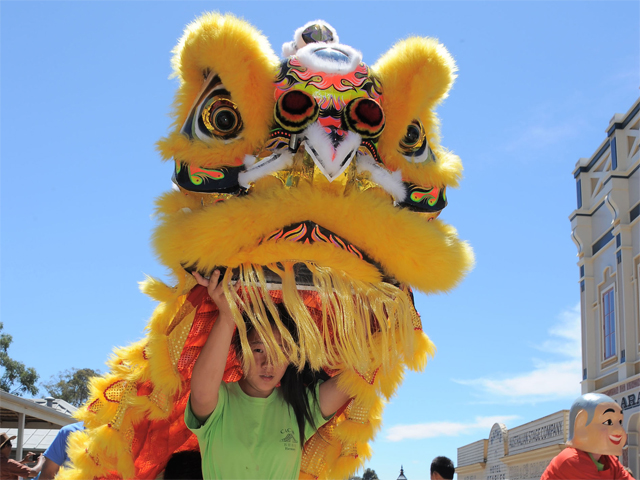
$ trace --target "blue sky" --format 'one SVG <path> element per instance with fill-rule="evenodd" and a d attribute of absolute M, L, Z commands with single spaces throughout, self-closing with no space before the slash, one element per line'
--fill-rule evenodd
<path fill-rule="evenodd" d="M 276 52 L 305 22 L 321 17 L 337 28 L 341 41 L 362 51 L 365 62 L 371 64 L 397 41 L 411 34 L 436 37 L 453 53 L 460 74 L 450 96 L 438 110 L 442 123 L 442 144 L 462 157 L 466 174 L 460 189 L 448 192 L 449 204 L 440 218 L 455 226 L 476 252 L 477 266 L 460 287 L 446 295 L 416 297 L 425 328 L 439 350 L 423 374 L 411 373 L 385 410 L 383 427 L 373 444 L 374 456 L 368 464 L 383 479 L 396 479 L 401 463 L 409 480 L 428 478 L 429 461 L 438 454 L 456 459 L 456 448 L 488 436 L 492 423 L 502 421 L 510 428 L 567 407 L 580 392 L 579 292 L 576 250 L 570 238 L 569 215 L 575 207 L 576 192 L 572 172 L 578 158 L 590 156 L 605 138 L 604 131 L 615 112 L 625 113 L 638 96 L 640 64 L 640 5 L 636 2 L 481 2 L 17 2 L 3 1 L 1 7 L 1 131 L 0 146 L 1 322 L 14 339 L 9 354 L 37 370 L 43 380 L 71 367 L 102 369 L 112 348 L 140 339 L 155 304 L 136 289 L 145 274 L 167 278 L 149 246 L 154 198 L 170 188 L 171 164 L 161 163 L 153 144 L 168 132 L 170 106 L 177 83 L 170 76 L 170 54 L 185 25 L 207 9 L 240 15 L 265 33 Z"/>

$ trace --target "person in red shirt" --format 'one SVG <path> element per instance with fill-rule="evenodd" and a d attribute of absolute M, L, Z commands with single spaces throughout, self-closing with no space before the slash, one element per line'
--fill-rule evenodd
<path fill-rule="evenodd" d="M 29 478 L 35 477 L 40 471 L 44 462 L 44 457 L 41 455 L 35 467 L 31 468 L 25 465 L 26 462 L 34 457 L 33 453 L 28 453 L 24 460 L 20 462 L 10 459 L 10 456 L 12 447 L 11 440 L 16 438 L 15 436 L 9 437 L 5 432 L 0 435 L 0 480 L 17 480 L 18 477 Z"/>
<path fill-rule="evenodd" d="M 621 407 L 611 398 L 603 394 L 589 393 L 578 398 L 572 405 L 569 416 L 569 434 L 565 449 L 552 460 L 541 476 L 541 480 L 563 480 L 616 479 L 634 480 L 617 458 L 621 454 L 627 439 L 627 435 L 623 426 L 623 415 Z"/>

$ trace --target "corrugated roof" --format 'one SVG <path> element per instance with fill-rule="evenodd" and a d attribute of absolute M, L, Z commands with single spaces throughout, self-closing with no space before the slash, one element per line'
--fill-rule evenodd
<path fill-rule="evenodd" d="M 78 408 L 63 400 L 59 399 L 53 399 L 51 408 L 52 408 L 60 412 L 68 415 L 72 415 Z M 35 403 L 43 406 L 47 406 L 47 399 L 30 399 Z"/>
<path fill-rule="evenodd" d="M 77 409 L 63 400 L 56 400 L 52 398 L 38 399 L 27 399 L 16 396 L 0 390 L 0 429 L 19 428 L 20 415 L 24 413 L 24 427 L 31 429 L 57 429 L 64 425 L 75 422 L 71 414 Z M 51 407 L 47 407 L 47 400 L 51 401 Z"/>
<path fill-rule="evenodd" d="M 55 438 L 59 430 L 57 429 L 24 429 L 24 435 L 23 452 L 33 451 L 35 453 L 46 450 Z M 9 437 L 18 435 L 18 428 L 10 428 L 8 429 L 1 429 L 2 431 L 7 433 Z M 15 450 L 16 441 L 13 441 L 14 449 Z"/>

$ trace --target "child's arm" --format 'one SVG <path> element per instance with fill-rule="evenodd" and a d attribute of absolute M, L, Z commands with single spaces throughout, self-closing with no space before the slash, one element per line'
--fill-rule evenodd
<path fill-rule="evenodd" d="M 194 271 L 193 275 L 199 284 L 206 287 L 209 294 L 218 307 L 218 317 L 211 330 L 208 338 L 194 366 L 191 379 L 191 408 L 195 416 L 202 422 L 206 421 L 216 407 L 218 400 L 218 394 L 225 368 L 228 354 L 235 326 L 232 313 L 223 291 L 220 281 L 220 272 L 215 270 L 209 281 Z"/>
<path fill-rule="evenodd" d="M 321 384 L 319 388 L 319 403 L 321 412 L 324 417 L 328 417 L 332 415 L 349 400 L 349 396 L 337 387 L 339 375 L 337 375 Z"/>

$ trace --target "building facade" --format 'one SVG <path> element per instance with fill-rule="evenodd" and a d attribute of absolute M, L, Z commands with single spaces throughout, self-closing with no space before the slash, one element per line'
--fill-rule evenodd
<path fill-rule="evenodd" d="M 488 438 L 465 446 L 458 449 L 457 467 L 456 472 L 459 480 L 538 480 L 549 463 L 564 447 L 568 431 L 568 410 L 564 410 L 509 430 L 502 424 L 496 422 L 490 430 Z"/>
<path fill-rule="evenodd" d="M 621 405 L 625 416 L 625 427 L 629 435 L 628 447 L 622 460 L 637 476 L 640 472 L 638 437 L 640 422 L 640 329 L 639 325 L 640 269 L 640 99 L 624 114 L 616 114 L 611 120 L 607 129 L 607 137 L 590 158 L 580 158 L 573 173 L 576 180 L 577 207 L 570 216 L 573 240 L 578 250 L 578 259 L 582 331 L 583 393 L 596 392 L 609 395 Z"/>
<path fill-rule="evenodd" d="M 624 412 L 625 428 L 628 434 L 628 444 L 621 459 L 633 472 L 636 479 L 640 472 L 640 236 L 640 98 L 626 114 L 617 114 L 612 118 L 606 131 L 607 137 L 592 156 L 578 160 L 573 173 L 576 180 L 577 207 L 570 216 L 572 238 L 578 249 L 578 259 L 581 317 L 583 378 L 582 393 L 597 392 L 609 395 L 620 404 Z M 456 472 L 459 480 L 538 480 L 550 461 L 564 448 L 568 431 L 568 411 L 564 410 L 510 430 L 500 423 L 493 426 L 488 438 L 459 448 Z"/>

